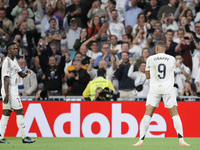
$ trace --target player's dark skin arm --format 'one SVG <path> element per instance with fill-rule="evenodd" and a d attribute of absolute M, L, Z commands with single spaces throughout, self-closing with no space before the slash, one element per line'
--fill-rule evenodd
<path fill-rule="evenodd" d="M 5 91 L 4 104 L 7 104 L 9 99 L 9 78 L 10 77 L 6 76 L 4 78 L 4 85 Z"/>
<path fill-rule="evenodd" d="M 147 71 L 144 73 L 146 74 L 146 78 L 149 79 L 150 79 L 150 73 L 151 72 Z"/>

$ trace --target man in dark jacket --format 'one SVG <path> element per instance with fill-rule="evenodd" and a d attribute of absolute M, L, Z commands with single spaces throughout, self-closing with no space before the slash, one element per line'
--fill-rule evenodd
<path fill-rule="evenodd" d="M 62 77 L 64 76 L 65 58 L 65 50 L 63 47 L 61 51 L 62 53 L 61 61 L 58 65 L 54 56 L 49 57 L 49 63 L 47 64 L 45 63 L 43 58 L 39 49 L 37 49 L 38 54 L 40 63 L 40 65 L 44 74 L 45 74 L 44 89 L 49 92 L 49 95 L 61 95 L 62 87 Z"/>
<path fill-rule="evenodd" d="M 70 71 L 68 75 L 68 79 L 67 82 L 68 86 L 72 86 L 71 91 L 71 95 L 79 95 L 81 96 L 83 92 L 90 80 L 90 77 L 88 73 L 87 74 L 87 70 L 81 68 L 82 65 L 80 60 L 76 59 L 73 62 L 73 63 L 75 70 Z"/>

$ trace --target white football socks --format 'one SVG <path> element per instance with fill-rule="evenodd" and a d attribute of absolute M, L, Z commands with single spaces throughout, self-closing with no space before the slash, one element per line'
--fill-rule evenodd
<path fill-rule="evenodd" d="M 172 117 L 174 125 L 174 127 L 176 131 L 179 138 L 179 140 L 183 140 L 183 132 L 182 123 L 180 118 L 179 115 L 176 115 Z"/>
<path fill-rule="evenodd" d="M 1 133 L 0 139 L 3 139 L 4 137 L 5 132 L 7 125 L 7 121 L 8 123 L 9 116 L 2 115 L 1 122 L 1 131 L 0 135 Z"/>
<path fill-rule="evenodd" d="M 22 135 L 23 140 L 26 136 L 26 132 L 24 122 L 23 115 L 17 115 L 17 125 L 19 129 L 21 134 L 22 134 Z"/>
<path fill-rule="evenodd" d="M 150 123 L 151 117 L 152 116 L 146 115 L 145 114 L 141 122 L 140 127 L 140 140 L 144 140 L 146 132 L 148 129 Z"/>

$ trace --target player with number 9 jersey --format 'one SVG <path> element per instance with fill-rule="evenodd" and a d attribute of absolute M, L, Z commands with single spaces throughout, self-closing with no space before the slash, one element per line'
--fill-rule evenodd
<path fill-rule="evenodd" d="M 172 56 L 168 55 L 164 53 L 158 53 L 158 54 L 148 57 L 146 64 L 146 68 L 145 70 L 150 72 L 150 85 L 149 94 L 169 94 L 172 92 L 174 84 L 174 78 L 175 62 L 175 58 Z"/>

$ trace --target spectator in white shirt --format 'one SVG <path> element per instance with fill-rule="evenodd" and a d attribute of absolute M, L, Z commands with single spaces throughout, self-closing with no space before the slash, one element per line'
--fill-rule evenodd
<path fill-rule="evenodd" d="M 114 55 L 115 55 L 120 52 L 121 52 L 121 44 L 118 44 L 118 40 L 116 36 L 114 35 L 112 35 L 110 41 L 111 45 L 110 46 L 110 53 Z"/>
<path fill-rule="evenodd" d="M 123 24 L 117 20 L 118 14 L 117 10 L 112 10 L 111 14 L 112 20 L 109 24 L 109 28 L 111 33 L 111 35 L 117 35 L 115 36 L 119 39 L 117 40 L 120 41 L 122 40 L 122 36 L 125 34 L 125 28 Z"/>

